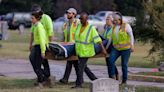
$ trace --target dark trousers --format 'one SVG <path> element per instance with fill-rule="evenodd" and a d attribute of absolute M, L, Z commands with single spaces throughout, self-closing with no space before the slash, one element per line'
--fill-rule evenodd
<path fill-rule="evenodd" d="M 91 71 L 87 66 L 87 64 L 88 58 L 83 58 L 79 57 L 78 66 L 78 70 L 77 75 L 76 84 L 77 86 L 81 86 L 83 82 L 83 72 L 85 71 L 88 77 L 92 80 L 98 79 L 97 78 Z"/>
<path fill-rule="evenodd" d="M 77 76 L 78 68 L 78 60 L 74 60 L 70 61 L 67 61 L 67 62 L 64 75 L 63 78 L 64 80 L 68 80 L 72 69 L 72 64 L 74 66 L 76 74 Z M 84 72 L 86 73 L 90 80 L 93 80 L 97 79 L 94 75 L 87 66 L 86 68 L 85 66 Z"/>
<path fill-rule="evenodd" d="M 47 59 L 43 59 L 41 55 L 41 50 L 39 45 L 37 45 L 33 46 L 33 47 L 30 54 L 29 58 L 35 73 L 36 73 L 38 80 L 38 82 L 42 82 L 48 79 L 50 75 L 50 71 L 49 64 Z M 43 70 L 41 67 L 43 64 Z"/>
<path fill-rule="evenodd" d="M 67 80 L 68 80 L 72 69 L 72 64 L 74 66 L 76 74 L 77 76 L 78 66 L 78 60 L 73 60 L 71 61 L 67 61 L 64 75 L 62 79 Z"/>

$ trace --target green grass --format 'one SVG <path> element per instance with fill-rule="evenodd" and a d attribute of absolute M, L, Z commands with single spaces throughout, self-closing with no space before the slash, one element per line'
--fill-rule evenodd
<path fill-rule="evenodd" d="M 23 79 L 13 79 L 4 77 L 0 77 L 0 92 L 90 92 L 89 89 L 89 83 L 84 83 L 84 88 L 80 89 L 71 89 L 71 88 L 75 83 L 72 82 L 68 84 L 62 84 L 57 82 L 52 88 L 50 88 L 36 89 L 33 85 L 33 84 L 35 80 Z M 164 88 L 152 87 L 136 86 L 135 88 L 135 92 L 163 92 Z M 135 86 L 129 85 L 120 85 L 120 92 L 124 92 L 125 87 L 129 88 L 128 89 L 128 92 L 131 92 L 134 87 Z"/>
<path fill-rule="evenodd" d="M 124 86 L 120 86 L 120 90 L 122 90 L 119 92 L 164 92 L 164 88 L 152 87 L 139 86 L 129 85 L 122 85 Z M 129 91 L 124 91 L 125 89 L 126 87 L 128 90 Z M 135 89 L 135 91 L 132 90 Z"/>
<path fill-rule="evenodd" d="M 145 75 L 158 76 L 164 76 L 164 72 L 141 72 L 137 74 Z"/>
<path fill-rule="evenodd" d="M 9 39 L 5 41 L 0 41 L 0 44 L 2 44 L 2 47 L 0 49 L 0 58 L 4 58 L 17 59 L 28 59 L 29 52 L 28 47 L 29 43 L 27 42 L 29 42 L 29 38 L 30 34 L 29 30 L 25 30 L 24 34 L 19 34 L 19 32 L 17 31 L 10 31 L 9 29 Z M 134 67 L 141 67 L 148 68 L 157 67 L 157 65 L 155 61 L 150 61 L 150 58 L 144 58 L 147 56 L 148 52 L 148 51 L 151 47 L 151 45 L 150 44 L 142 45 L 142 43 L 137 42 L 135 45 L 135 52 L 131 54 L 131 56 L 129 62 L 129 66 Z M 95 58 L 93 59 L 89 59 L 90 62 L 88 62 L 89 64 L 100 65 L 106 65 L 105 59 L 103 58 Z M 61 34 L 59 34 L 55 33 L 56 38 L 60 38 L 61 40 Z M 117 65 L 120 65 L 120 60 L 119 58 L 116 62 Z"/>
<path fill-rule="evenodd" d="M 49 88 L 37 89 L 33 86 L 33 84 L 35 81 L 36 80 L 22 79 L 14 79 L 2 77 L 0 77 L 0 92 L 2 92 L 2 89 L 5 92 L 79 92 L 77 91 L 84 92 L 89 92 L 89 83 L 84 83 L 84 88 L 82 89 L 76 90 L 78 89 L 71 89 L 72 85 L 73 87 L 75 83 L 72 82 L 66 85 L 59 83 L 57 82 L 54 86 L 53 84 L 53 88 Z"/>
<path fill-rule="evenodd" d="M 28 42 L 30 33 L 26 30 L 24 33 L 25 34 L 20 34 L 16 31 L 9 31 L 9 39 L 5 41 L 1 41 L 1 43 L 0 43 L 2 46 L 0 49 L 0 58 L 5 58 L 20 59 L 27 59 L 28 57 L 29 52 L 28 47 Z"/>

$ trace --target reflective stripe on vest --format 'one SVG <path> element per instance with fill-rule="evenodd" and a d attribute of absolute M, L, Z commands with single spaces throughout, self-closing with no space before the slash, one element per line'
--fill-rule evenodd
<path fill-rule="evenodd" d="M 78 20 L 76 18 L 75 21 L 72 23 L 71 24 L 69 29 L 68 31 L 68 24 L 70 23 L 66 22 L 64 24 L 64 34 L 65 42 L 69 42 L 67 41 L 71 42 L 69 41 L 73 42 L 72 41 L 74 42 L 74 37 L 75 33 L 74 35 L 75 26 L 77 30 L 77 26 Z M 69 35 L 68 36 L 68 32 L 69 30 Z"/>
<path fill-rule="evenodd" d="M 86 37 L 85 42 L 78 41 L 76 40 L 75 42 L 83 44 L 91 44 L 93 42 L 87 42 L 89 36 L 92 26 L 91 24 L 90 26 L 87 33 Z"/>
<path fill-rule="evenodd" d="M 112 28 L 113 27 L 108 27 L 105 31 L 103 35 L 105 39 L 109 38 L 107 37 L 110 32 Z"/>
<path fill-rule="evenodd" d="M 124 44 L 117 44 L 113 45 L 114 47 L 119 48 L 129 48 L 130 44 L 131 43 L 128 43 Z"/>

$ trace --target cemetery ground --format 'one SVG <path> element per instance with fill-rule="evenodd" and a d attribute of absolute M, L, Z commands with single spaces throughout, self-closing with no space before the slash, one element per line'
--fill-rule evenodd
<path fill-rule="evenodd" d="M 47 88 L 39 90 L 40 89 L 35 89 L 33 86 L 33 82 L 34 84 L 35 80 L 30 78 L 26 78 L 27 76 L 24 78 L 15 77 L 9 76 L 4 76 L 3 73 L 1 78 L 0 76 L 0 92 L 39 92 L 37 91 L 46 92 L 89 92 L 89 82 L 85 82 L 84 87 L 83 89 L 71 89 L 70 86 L 71 88 L 74 84 L 74 82 L 70 82 L 69 84 L 62 84 L 58 82 L 52 87 L 54 88 Z M 23 34 L 19 34 L 19 32 L 15 31 L 9 31 L 9 39 L 5 41 L 0 41 L 0 43 L 2 46 L 0 49 L 0 57 L 1 61 L 6 62 L 2 60 L 6 60 L 9 64 L 9 61 L 12 65 L 12 61 L 16 62 L 16 61 L 20 62 L 21 60 L 26 62 L 27 61 L 28 61 L 29 50 L 28 49 L 28 42 L 30 34 L 29 35 L 29 30 L 25 30 Z M 148 68 L 157 68 L 158 66 L 157 64 L 159 63 L 154 60 L 159 58 L 153 58 L 153 60 L 149 60 L 151 59 L 150 57 L 146 58 L 148 51 L 151 47 L 150 44 L 147 44 L 143 45 L 142 43 L 138 42 L 136 43 L 135 44 L 135 51 L 131 56 L 129 63 L 130 68 L 131 67 Z M 164 88 L 156 87 L 136 86 L 136 92 L 164 92 L 163 89 Z M 89 59 L 89 60 L 88 64 L 95 67 L 96 65 L 101 66 L 105 66 L 106 64 L 105 59 L 103 58 L 95 58 L 93 59 Z M 53 62 L 58 62 L 54 64 L 63 64 L 63 67 L 65 67 L 65 61 L 50 61 Z M 159 72 L 158 73 L 158 74 L 151 73 L 151 75 L 154 75 L 163 76 L 163 73 Z M 120 85 L 121 92 L 125 87 L 125 85 Z M 132 85 L 127 85 L 128 88 L 131 89 L 135 86 Z M 117 63 L 118 66 L 120 66 L 120 60 L 118 60 Z M 145 73 L 139 73 L 137 74 L 147 75 L 147 73 L 143 72 Z M 62 35 L 55 34 L 57 38 L 57 36 L 61 36 Z M 10 70 L 10 66 L 5 66 L 8 67 Z M 100 68 L 95 69 L 98 71 L 99 69 Z M 61 76 L 59 77 L 62 77 L 62 73 Z M 59 79 L 58 77 L 57 80 Z"/>

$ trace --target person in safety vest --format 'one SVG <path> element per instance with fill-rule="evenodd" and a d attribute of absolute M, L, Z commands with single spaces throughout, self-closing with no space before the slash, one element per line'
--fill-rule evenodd
<path fill-rule="evenodd" d="M 67 17 L 68 21 L 65 22 L 63 26 L 64 34 L 64 42 L 72 42 L 74 43 L 75 41 L 74 36 L 77 29 L 78 25 L 80 25 L 80 23 L 79 19 L 77 19 L 75 18 L 77 13 L 76 9 L 72 8 L 69 8 L 66 13 L 67 13 Z M 65 72 L 63 78 L 58 81 L 65 84 L 66 83 L 68 83 L 68 80 L 71 72 L 72 66 L 73 65 L 75 69 L 76 75 L 78 71 L 78 60 L 71 60 L 67 61 Z M 86 66 L 84 70 L 88 77 L 92 80 L 94 80 L 98 78 L 93 74 L 90 72 L 88 72 L 89 68 L 87 67 Z"/>
<path fill-rule="evenodd" d="M 105 30 L 102 35 L 104 39 L 105 38 L 107 40 L 109 40 L 111 38 L 112 34 L 113 20 L 113 18 L 111 14 L 109 14 L 106 19 L 106 23 L 104 28 Z M 109 57 L 107 57 L 106 60 L 107 67 L 108 69 L 108 74 L 111 79 L 110 71 L 109 67 L 108 66 L 109 66 L 109 62 L 108 61 Z M 108 45 L 106 49 L 108 54 L 110 54 L 111 50 L 112 47 L 113 49 L 112 43 L 109 47 Z M 115 65 L 115 75 L 116 73 L 115 79 L 118 80 L 119 80 L 119 77 L 117 68 Z"/>
<path fill-rule="evenodd" d="M 85 69 L 86 66 L 87 68 L 87 62 L 89 57 L 91 57 L 95 55 L 94 44 L 94 43 L 98 43 L 100 44 L 102 48 L 102 52 L 106 55 L 107 55 L 107 53 L 102 43 L 102 41 L 100 37 L 99 36 L 99 35 L 94 26 L 90 25 L 87 21 L 88 17 L 88 14 L 86 12 L 82 12 L 80 15 L 80 20 L 81 24 L 78 27 L 75 33 L 75 45 L 76 55 L 77 55 L 79 60 L 78 63 L 78 70 L 77 74 L 76 85 L 71 88 L 82 88 L 83 80 L 83 73 Z M 90 73 L 87 73 L 92 75 L 95 76 L 90 70 L 89 67 L 88 70 L 85 71 Z M 95 79 L 97 79 L 96 77 Z"/>
<path fill-rule="evenodd" d="M 36 73 L 38 81 L 37 86 L 37 87 L 42 88 L 47 82 L 48 78 L 45 73 L 43 69 L 41 67 L 43 60 L 45 57 L 45 53 L 47 48 L 46 41 L 46 32 L 43 26 L 39 20 L 41 19 L 41 18 L 40 14 L 36 13 L 32 13 L 32 17 L 31 18 L 32 20 L 33 30 L 31 30 L 33 34 L 32 38 L 33 38 L 34 43 L 33 48 L 34 48 L 32 53 L 35 58 L 34 57 L 32 61 L 30 60 L 35 73 Z M 45 68 L 47 68 L 46 66 Z"/>
<path fill-rule="evenodd" d="M 46 32 L 45 31 L 46 39 L 46 46 L 48 47 L 49 42 L 53 41 L 52 40 L 53 34 L 53 25 L 52 20 L 49 15 L 45 14 L 44 13 L 39 5 L 35 4 L 34 4 L 31 9 L 31 11 L 34 15 L 35 12 L 35 14 L 39 14 L 41 17 L 40 22 L 43 26 Z M 51 85 L 50 76 L 50 70 L 48 61 L 45 57 L 42 63 L 43 67 L 43 69 L 44 73 L 47 78 L 48 78 L 47 83 L 47 84 Z M 30 58 L 30 62 L 37 62 L 33 60 L 35 59 L 34 52 L 35 54 L 34 49 L 36 49 L 32 47 L 33 39 L 33 37 L 35 28 L 32 24 L 31 28 L 32 32 L 31 30 L 31 36 L 30 41 L 29 48 L 31 52 L 29 58 Z M 38 82 L 37 82 L 35 83 L 34 84 L 34 85 L 38 85 Z"/>
<path fill-rule="evenodd" d="M 114 20 L 115 24 L 112 29 L 112 35 L 111 40 L 110 38 L 108 44 L 112 43 L 113 47 L 111 50 L 110 56 L 109 59 L 109 67 L 108 65 L 110 73 L 112 79 L 116 75 L 115 72 L 115 63 L 118 57 L 121 56 L 122 74 L 123 72 L 122 79 L 122 84 L 126 84 L 128 77 L 127 79 L 128 75 L 128 63 L 131 52 L 134 52 L 134 38 L 131 26 L 127 23 L 124 23 L 122 19 L 122 15 L 119 13 L 115 13 L 114 16 Z"/>
<path fill-rule="evenodd" d="M 76 9 L 72 8 L 69 8 L 66 12 L 68 21 L 65 22 L 63 26 L 64 36 L 64 42 L 73 42 L 73 43 L 75 42 L 74 37 L 77 27 L 78 26 L 80 22 L 79 20 L 75 18 L 77 13 Z M 78 60 L 70 60 L 68 61 L 67 62 L 64 75 L 62 79 L 59 80 L 59 82 L 64 83 L 68 83 L 68 81 L 72 68 L 72 64 L 74 67 L 77 74 L 78 65 L 77 67 L 78 64 Z"/>

